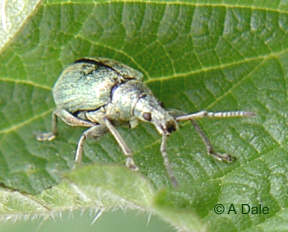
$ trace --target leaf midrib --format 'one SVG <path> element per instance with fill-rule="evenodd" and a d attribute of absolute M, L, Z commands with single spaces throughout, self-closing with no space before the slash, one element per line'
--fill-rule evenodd
<path fill-rule="evenodd" d="M 18 129 L 40 118 L 45 116 L 52 111 L 55 107 L 51 108 L 49 108 L 49 109 L 26 120 L 16 124 L 10 127 L 0 130 L 0 135 L 2 134 L 9 133 Z M 261 61 L 259 64 L 254 67 L 253 68 L 249 73 L 249 74 L 238 80 L 231 85 L 229 89 L 228 89 L 222 94 L 216 98 L 206 107 L 204 107 L 208 110 L 211 108 L 224 97 L 231 92 L 231 90 L 238 86 L 245 80 L 250 77 L 251 73 L 253 73 L 262 63 Z M 30 85 L 37 88 L 41 88 L 46 90 L 51 91 L 51 87 L 44 85 L 40 85 L 31 81 L 14 79 L 4 78 L 0 78 L 0 82 L 12 82 L 18 84 L 23 84 Z M 144 83 L 150 83 L 149 80 L 148 81 L 144 81 Z M 162 79 L 158 79 L 158 81 L 162 81 Z"/>

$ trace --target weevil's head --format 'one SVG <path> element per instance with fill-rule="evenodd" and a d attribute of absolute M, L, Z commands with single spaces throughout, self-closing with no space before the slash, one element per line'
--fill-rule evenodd
<path fill-rule="evenodd" d="M 146 94 L 144 93 L 138 100 L 135 106 L 134 111 L 134 115 L 138 119 L 145 122 L 149 122 L 153 124 L 161 135 L 168 135 L 172 133 L 174 131 L 178 129 L 178 125 L 175 119 L 172 115 L 170 115 L 168 111 L 164 109 L 156 98 L 152 94 Z"/>

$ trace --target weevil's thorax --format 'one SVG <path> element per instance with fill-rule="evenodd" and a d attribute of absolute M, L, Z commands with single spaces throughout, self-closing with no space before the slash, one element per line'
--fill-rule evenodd
<path fill-rule="evenodd" d="M 142 82 L 137 80 L 130 80 L 130 81 L 116 85 L 114 87 L 111 91 L 111 101 L 105 108 L 107 117 L 112 120 L 116 122 L 118 121 L 127 122 L 134 121 L 134 123 L 136 118 L 135 118 L 133 114 L 133 109 L 142 93 L 146 91 L 146 89 Z"/>
<path fill-rule="evenodd" d="M 153 95 L 150 89 L 149 89 L 140 81 L 132 80 L 125 83 L 121 84 L 117 86 L 113 89 L 111 94 L 112 98 L 111 104 L 108 105 L 106 109 L 107 116 L 111 119 L 115 121 L 124 121 L 129 122 L 132 127 L 136 126 L 138 120 L 152 123 L 160 134 L 164 134 L 168 135 L 172 132 L 177 129 L 178 126 L 176 120 L 166 110 L 162 108 L 158 101 Z"/>

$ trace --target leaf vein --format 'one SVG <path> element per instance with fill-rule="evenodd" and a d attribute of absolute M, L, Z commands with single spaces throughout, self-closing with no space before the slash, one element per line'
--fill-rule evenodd
<path fill-rule="evenodd" d="M 0 81 L 5 82 L 9 82 L 13 83 L 20 84 L 30 85 L 34 87 L 39 88 L 46 90 L 51 91 L 52 88 L 48 86 L 39 84 L 35 82 L 28 80 L 12 79 L 8 78 L 0 77 Z"/>
<path fill-rule="evenodd" d="M 12 132 L 38 119 L 43 117 L 49 113 L 51 113 L 53 109 L 52 108 L 48 110 L 32 117 L 24 121 L 7 128 L 5 128 L 1 130 L 0 129 L 0 134 L 7 134 Z"/>

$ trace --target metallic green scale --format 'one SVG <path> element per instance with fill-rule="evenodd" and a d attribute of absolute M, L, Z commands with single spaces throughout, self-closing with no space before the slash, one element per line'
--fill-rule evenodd
<path fill-rule="evenodd" d="M 143 77 L 143 74 L 132 68 L 123 64 L 114 61 L 109 59 L 100 59 L 102 58 L 94 59 L 85 58 L 75 62 L 66 68 L 53 87 L 53 95 L 57 108 L 64 109 L 72 113 L 84 110 L 87 111 L 95 110 L 109 103 L 111 96 L 111 90 L 114 86 L 132 79 L 142 81 Z"/>

